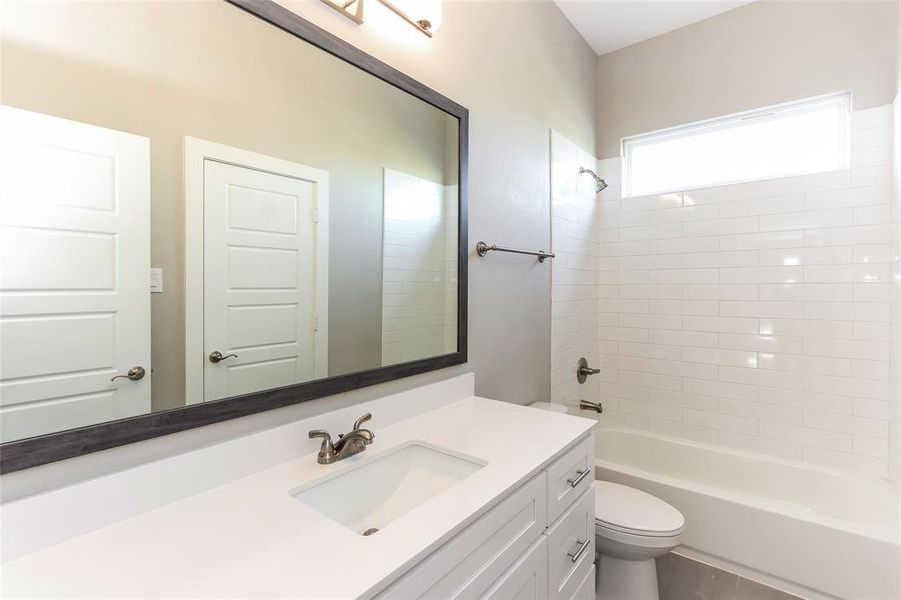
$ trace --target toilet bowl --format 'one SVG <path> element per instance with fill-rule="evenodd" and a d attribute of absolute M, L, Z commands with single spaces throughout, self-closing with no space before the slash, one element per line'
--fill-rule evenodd
<path fill-rule="evenodd" d="M 595 533 L 597 558 L 596 581 L 596 600 L 659 600 L 655 559 L 668 553 L 680 544 L 684 525 L 684 517 L 676 508 L 648 493 L 620 484 L 604 481 L 595 481 Z M 531 407 L 554 412 L 568 412 L 565 406 L 546 402 L 534 402 Z"/>

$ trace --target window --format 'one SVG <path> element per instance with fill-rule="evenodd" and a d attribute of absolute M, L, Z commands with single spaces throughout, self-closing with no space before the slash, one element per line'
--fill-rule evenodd
<path fill-rule="evenodd" d="M 623 196 L 635 196 L 671 191 L 678 191 L 744 181 L 774 178 L 843 169 L 848 167 L 851 93 L 842 93 L 779 105 L 623 139 Z"/>

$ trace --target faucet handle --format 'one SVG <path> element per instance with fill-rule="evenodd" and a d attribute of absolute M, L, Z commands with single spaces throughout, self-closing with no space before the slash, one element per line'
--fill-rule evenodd
<path fill-rule="evenodd" d="M 353 426 L 353 430 L 359 430 L 364 423 L 372 419 L 371 413 L 366 413 L 355 421 Z"/>
<path fill-rule="evenodd" d="M 334 451 L 334 447 L 329 433 L 324 430 L 309 430 L 308 435 L 309 439 L 321 438 L 323 439 L 320 450 L 320 454 L 332 454 Z"/>

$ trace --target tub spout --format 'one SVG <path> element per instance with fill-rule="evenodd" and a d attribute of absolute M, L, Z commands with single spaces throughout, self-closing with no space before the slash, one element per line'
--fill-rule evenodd
<path fill-rule="evenodd" d="M 592 410 L 598 413 L 603 413 L 603 408 L 600 402 L 594 402 L 583 400 L 581 400 L 579 404 L 579 408 L 585 410 Z"/>

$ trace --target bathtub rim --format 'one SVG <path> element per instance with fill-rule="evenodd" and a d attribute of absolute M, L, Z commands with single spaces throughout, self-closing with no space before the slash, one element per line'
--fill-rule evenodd
<path fill-rule="evenodd" d="M 625 427 L 604 427 L 596 429 L 597 447 L 605 432 L 612 432 L 652 439 L 745 459 L 749 459 L 822 474 L 847 479 L 885 494 L 891 499 L 891 505 L 897 516 L 895 536 L 883 531 L 892 527 L 883 527 L 831 517 L 789 501 L 781 502 L 777 499 L 683 479 L 595 456 L 595 467 L 623 473 L 630 476 L 654 481 L 763 511 L 803 520 L 856 535 L 860 535 L 877 541 L 889 543 L 901 547 L 901 500 L 895 493 L 891 482 L 864 477 L 837 469 L 711 444 Z M 798 511 L 787 511 L 788 505 L 800 507 Z"/>

